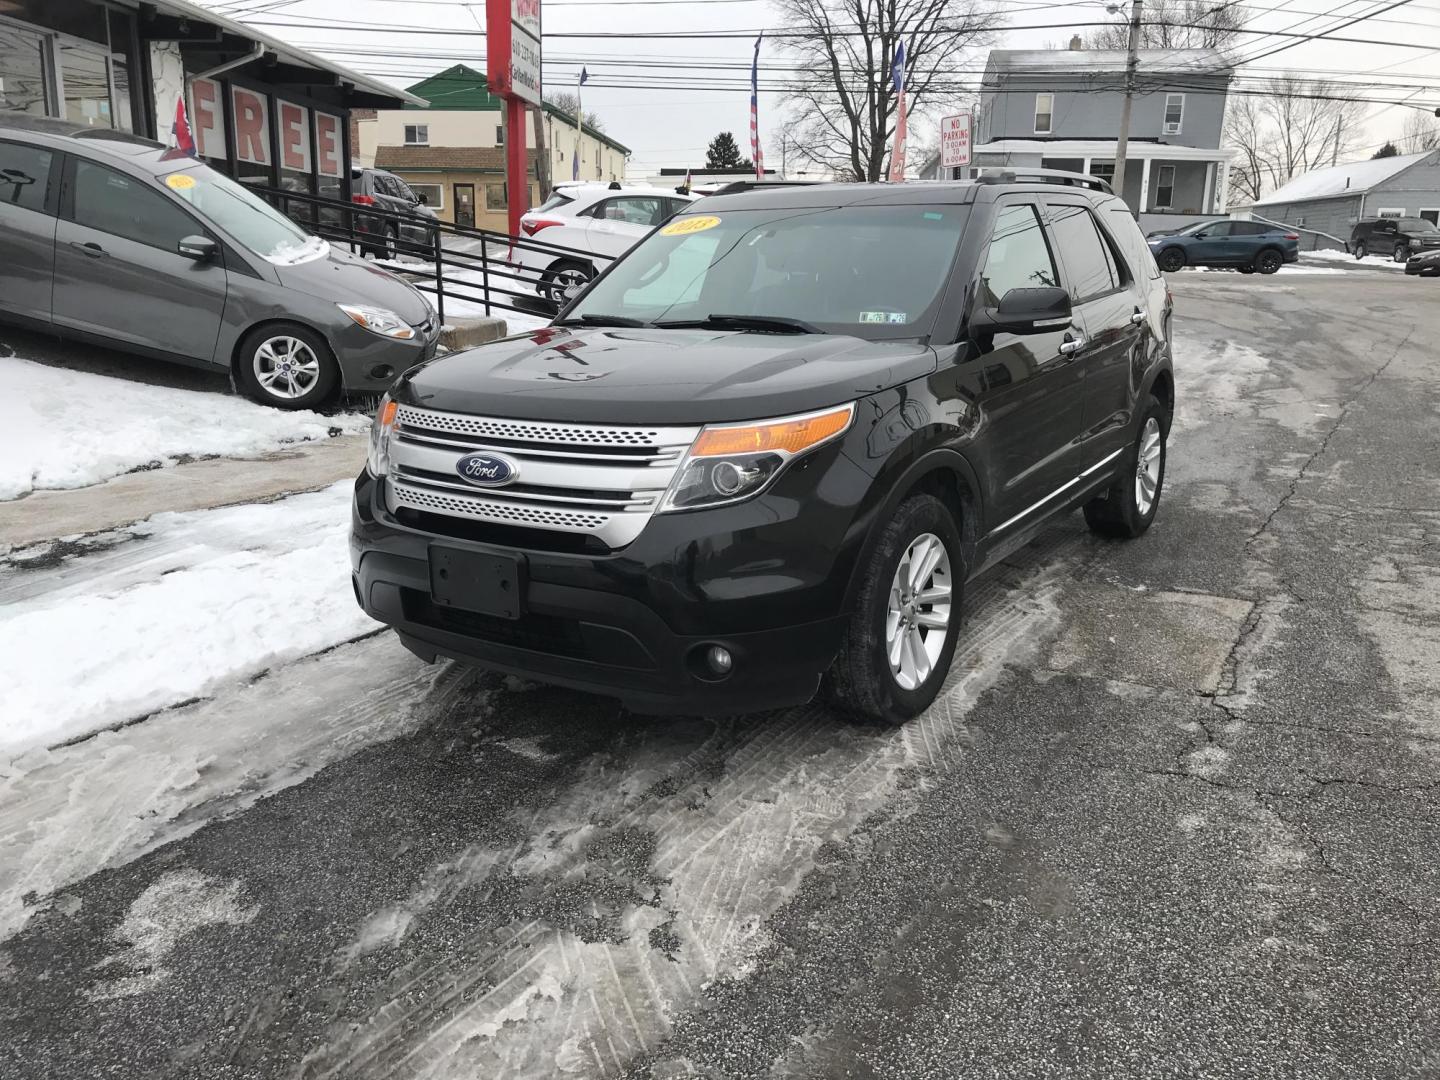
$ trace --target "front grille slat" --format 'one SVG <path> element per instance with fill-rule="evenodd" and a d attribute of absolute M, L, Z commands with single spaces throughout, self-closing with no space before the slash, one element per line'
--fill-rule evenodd
<path fill-rule="evenodd" d="M 402 509 L 495 526 L 591 536 L 611 550 L 632 542 L 642 531 L 699 431 L 699 427 L 642 427 L 555 423 L 473 416 L 400 405 L 390 452 L 393 473 L 388 487 L 391 512 Z M 513 484 L 488 489 L 466 483 L 454 473 L 462 455 L 488 451 L 510 457 L 519 469 Z"/>

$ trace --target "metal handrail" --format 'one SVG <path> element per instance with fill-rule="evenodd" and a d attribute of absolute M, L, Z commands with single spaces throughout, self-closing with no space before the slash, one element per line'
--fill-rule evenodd
<path fill-rule="evenodd" d="M 367 205 L 279 188 L 251 185 L 250 189 L 308 230 L 326 240 L 348 244 L 353 249 L 374 249 L 380 245 L 426 261 L 428 280 L 412 280 L 413 286 L 436 297 L 437 315 L 444 324 L 446 297 L 481 304 L 489 317 L 494 307 L 533 315 L 514 301 L 538 297 L 538 287 L 544 282 L 546 271 L 515 263 L 514 252 L 529 252 L 550 259 L 572 258 L 602 270 L 616 257 L 505 233 L 393 211 L 379 204 Z M 399 236 L 399 225 L 427 231 L 431 242 L 423 245 Z M 441 243 L 445 236 L 478 241 L 478 252 L 460 250 Z M 396 224 L 394 239 L 365 227 L 365 223 L 377 220 Z M 479 282 L 462 279 L 460 273 L 479 273 Z M 297 214 L 291 203 L 311 207 L 311 212 Z"/>

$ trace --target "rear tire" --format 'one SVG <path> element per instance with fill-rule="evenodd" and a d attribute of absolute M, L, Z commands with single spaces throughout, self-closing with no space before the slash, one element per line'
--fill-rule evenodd
<path fill-rule="evenodd" d="M 1257 272 L 1264 275 L 1270 275 L 1275 273 L 1282 267 L 1284 260 L 1282 253 L 1274 249 L 1266 249 L 1257 254 L 1253 265 Z"/>
<path fill-rule="evenodd" d="M 1084 515 L 1090 529 L 1100 535 L 1117 538 L 1132 539 L 1142 535 L 1150 526 L 1156 514 L 1163 489 L 1167 451 L 1169 419 L 1161 402 L 1152 397 L 1141 419 L 1136 439 L 1121 459 L 1123 465 L 1107 493 L 1083 505 Z"/>
<path fill-rule="evenodd" d="M 963 590 L 967 570 L 957 521 L 943 502 L 925 493 L 908 497 L 895 511 L 864 559 L 860 590 L 838 655 L 827 677 L 827 692 L 838 707 L 861 720 L 900 726 L 932 704 L 947 676 L 958 638 Z"/>
<path fill-rule="evenodd" d="M 1184 253 L 1180 248 L 1172 248 L 1163 249 L 1157 261 L 1161 270 L 1168 273 L 1178 272 L 1185 267 L 1187 261 Z"/>
<path fill-rule="evenodd" d="M 1255 270 L 1254 266 L 1239 266 L 1238 271 L 1242 274 L 1253 274 Z"/>
<path fill-rule="evenodd" d="M 254 329 L 244 337 L 238 352 L 237 380 L 245 395 L 259 404 L 286 410 L 314 409 L 325 403 L 335 392 L 341 380 L 338 365 L 325 339 L 313 330 L 293 323 L 276 323 Z"/>
<path fill-rule="evenodd" d="M 1367 248 L 1365 243 L 1362 241 L 1356 243 L 1354 246 L 1354 250 L 1355 258 L 1358 260 L 1364 259 L 1367 254 Z"/>

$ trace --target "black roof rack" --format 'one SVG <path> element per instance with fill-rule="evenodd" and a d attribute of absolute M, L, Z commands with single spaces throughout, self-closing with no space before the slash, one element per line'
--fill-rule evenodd
<path fill-rule="evenodd" d="M 1114 191 L 1109 183 L 1095 176 L 1063 170 L 1045 169 L 1022 169 L 996 168 L 991 171 L 983 171 L 976 178 L 976 183 L 997 184 L 1024 182 L 1037 182 L 1086 187 L 1113 195 Z"/>
<path fill-rule="evenodd" d="M 766 188 L 798 186 L 813 186 L 824 181 L 778 180 L 760 180 L 751 179 L 728 182 L 713 191 L 711 195 L 725 195 Z"/>

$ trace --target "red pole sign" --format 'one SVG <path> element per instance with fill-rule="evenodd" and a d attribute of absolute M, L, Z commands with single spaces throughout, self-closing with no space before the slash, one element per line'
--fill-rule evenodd
<path fill-rule="evenodd" d="M 520 217 L 529 209 L 527 104 L 541 105 L 541 25 L 540 0 L 487 0 L 487 79 L 489 92 L 506 100 L 507 200 L 510 234 L 519 237 Z"/>

